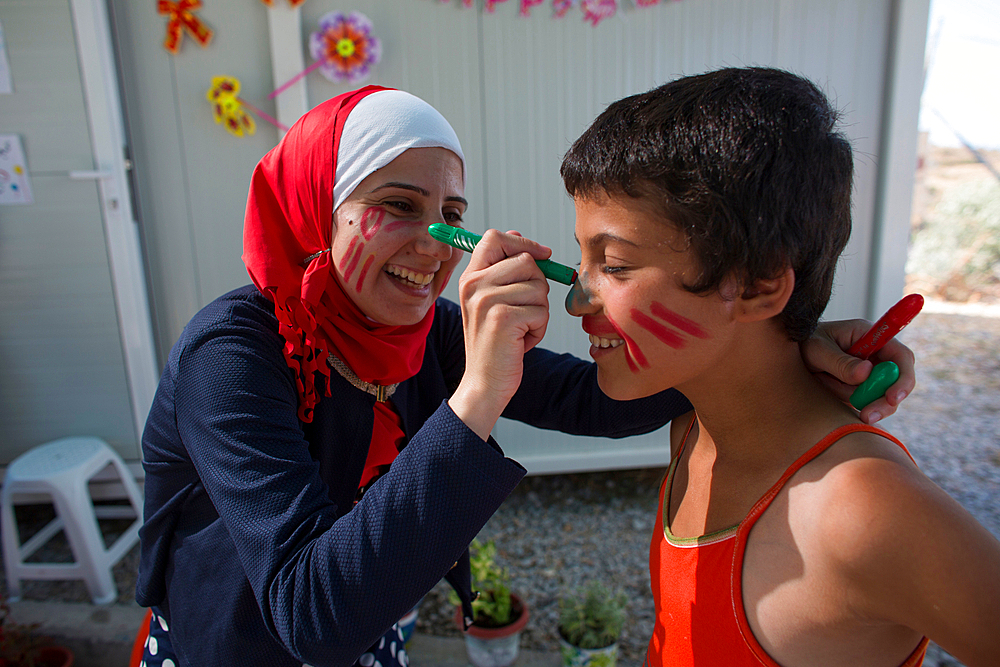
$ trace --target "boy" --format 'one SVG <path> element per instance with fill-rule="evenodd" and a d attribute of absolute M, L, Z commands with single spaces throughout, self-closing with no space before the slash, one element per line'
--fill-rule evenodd
<path fill-rule="evenodd" d="M 803 364 L 797 344 L 812 332 L 830 297 L 836 263 L 849 238 L 852 151 L 825 96 L 807 80 L 780 70 L 746 67 L 687 77 L 612 104 L 573 145 L 560 170 L 576 208 L 576 234 L 583 255 L 578 279 L 566 303 L 590 337 L 601 389 L 615 399 L 641 398 L 672 386 L 689 398 L 695 411 L 671 423 L 672 462 L 664 482 L 649 558 L 657 621 L 646 657 L 649 665 L 911 666 L 921 664 L 929 636 L 971 667 L 1000 664 L 1000 542 L 919 471 L 899 441 L 860 420 L 856 412 L 824 390 Z"/>

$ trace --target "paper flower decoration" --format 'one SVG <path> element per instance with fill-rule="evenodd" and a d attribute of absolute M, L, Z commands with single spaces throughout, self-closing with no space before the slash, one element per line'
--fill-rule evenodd
<path fill-rule="evenodd" d="M 319 30 L 311 34 L 309 45 L 311 55 L 317 60 L 321 73 L 332 82 L 346 82 L 356 83 L 366 78 L 370 73 L 371 67 L 378 63 L 381 57 L 381 41 L 371 35 L 372 22 L 363 14 L 355 11 L 345 16 L 342 12 L 334 11 L 326 14 L 320 18 Z"/>
<path fill-rule="evenodd" d="M 236 136 L 254 135 L 256 127 L 253 118 L 244 110 L 244 106 L 250 109 L 260 117 L 286 132 L 288 128 L 239 96 L 240 82 L 237 78 L 228 76 L 217 76 L 212 78 L 212 84 L 205 97 L 212 103 L 214 116 L 217 123 L 223 124 L 230 133 Z"/>
<path fill-rule="evenodd" d="M 212 85 L 205 96 L 212 104 L 215 121 L 224 125 L 231 134 L 241 137 L 245 134 L 250 135 L 254 134 L 256 128 L 253 118 L 247 114 L 239 97 L 240 81 L 234 77 L 218 76 L 212 78 Z"/>
<path fill-rule="evenodd" d="M 306 0 L 288 0 L 290 5 L 294 8 L 303 3 Z M 274 0 L 261 0 L 264 4 L 270 7 L 274 6 Z"/>
<path fill-rule="evenodd" d="M 274 98 L 314 70 L 319 69 L 332 82 L 348 81 L 357 83 L 367 77 L 372 66 L 378 62 L 381 56 L 381 42 L 370 34 L 372 23 L 364 14 L 355 11 L 346 16 L 340 12 L 335 11 L 326 14 L 320 19 L 319 30 L 311 34 L 309 44 L 310 52 L 316 62 L 294 76 L 270 94 L 268 98 Z"/>
<path fill-rule="evenodd" d="M 525 17 L 530 16 L 530 7 L 541 4 L 545 0 L 521 0 L 520 5 L 519 15 Z"/>
<path fill-rule="evenodd" d="M 185 31 L 189 34 L 202 46 L 207 46 L 213 35 L 213 31 L 204 24 L 192 11 L 201 7 L 201 0 L 158 0 L 157 9 L 159 14 L 169 16 L 166 31 L 164 46 L 168 51 L 174 54 L 178 53 L 181 41 Z"/>
<path fill-rule="evenodd" d="M 554 16 L 557 18 L 562 18 L 571 9 L 577 4 L 577 0 L 554 0 L 553 3 Z"/>
<path fill-rule="evenodd" d="M 501 2 L 505 2 L 507 0 L 485 0 L 484 10 L 488 13 L 494 13 L 495 9 L 495 5 Z"/>
<path fill-rule="evenodd" d="M 581 0 L 580 6 L 584 14 L 584 20 L 589 22 L 596 27 L 603 19 L 611 17 L 616 13 L 617 7 L 617 0 Z"/>

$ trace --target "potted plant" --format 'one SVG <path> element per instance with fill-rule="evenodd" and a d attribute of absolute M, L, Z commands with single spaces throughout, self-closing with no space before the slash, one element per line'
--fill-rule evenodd
<path fill-rule="evenodd" d="M 560 648 L 563 664 L 568 667 L 614 667 L 617 660 L 618 641 L 624 622 L 627 597 L 624 592 L 614 592 L 596 580 L 559 600 L 559 620 Z"/>
<path fill-rule="evenodd" d="M 27 625 L 17 623 L 12 620 L 10 609 L 5 599 L 0 598 L 0 667 L 71 667 L 75 657 L 68 648 L 56 645 L 50 638 L 36 634 L 39 623 Z"/>
<path fill-rule="evenodd" d="M 497 548 L 493 539 L 483 543 L 476 539 L 470 547 L 470 560 L 473 590 L 478 591 L 478 596 L 473 602 L 473 624 L 464 634 L 468 656 L 474 667 L 507 667 L 515 662 L 519 651 L 520 635 L 529 618 L 528 608 L 522 599 L 510 590 L 510 572 L 496 563 Z M 452 603 L 456 605 L 455 621 L 459 628 L 463 628 L 462 612 L 457 595 L 453 590 L 450 596 Z"/>

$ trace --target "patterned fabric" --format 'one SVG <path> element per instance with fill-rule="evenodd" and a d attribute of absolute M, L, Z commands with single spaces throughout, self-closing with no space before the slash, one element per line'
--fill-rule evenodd
<path fill-rule="evenodd" d="M 358 667 L 408 667 L 409 659 L 405 649 L 404 634 L 397 623 L 377 642 L 358 658 L 354 665 Z M 182 667 L 170 643 L 168 622 L 154 607 L 140 667 Z"/>
<path fill-rule="evenodd" d="M 660 502 L 655 526 L 650 547 L 650 574 L 655 607 L 654 631 L 648 647 L 645 663 L 648 667 L 693 667 L 697 665 L 725 665 L 729 667 L 780 667 L 755 639 L 746 616 L 742 601 L 743 557 L 747 538 L 752 528 L 792 475 L 848 433 L 862 431 L 875 433 L 892 441 L 906 451 L 905 447 L 893 435 L 861 423 L 837 428 L 799 458 L 755 505 L 746 518 L 736 526 L 696 538 L 678 538 L 671 533 L 664 517 L 675 470 L 691 430 L 690 425 L 681 446 L 672 461 L 660 491 Z M 922 664 L 928 642 L 925 637 L 901 667 L 918 667 Z"/>

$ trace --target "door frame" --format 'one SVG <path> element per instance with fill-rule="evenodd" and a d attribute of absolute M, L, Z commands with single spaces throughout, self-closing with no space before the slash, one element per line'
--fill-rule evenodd
<path fill-rule="evenodd" d="M 118 77 L 107 7 L 104 0 L 70 0 L 94 162 L 94 170 L 70 172 L 70 179 L 95 179 L 98 185 L 125 369 L 136 435 L 140 440 L 159 378 L 143 256 L 138 224 L 133 209 L 129 181 L 126 137 Z"/>

